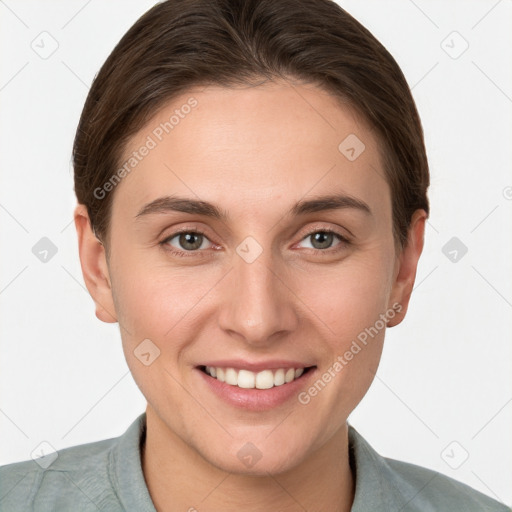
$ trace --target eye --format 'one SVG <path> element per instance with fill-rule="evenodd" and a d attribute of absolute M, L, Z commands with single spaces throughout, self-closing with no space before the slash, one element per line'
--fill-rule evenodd
<path fill-rule="evenodd" d="M 303 241 L 311 238 L 312 249 L 318 252 L 331 252 L 343 249 L 345 247 L 350 243 L 348 239 L 335 231 L 330 229 L 317 229 L 309 233 L 301 240 Z M 340 242 L 334 247 L 333 251 L 329 251 L 335 238 L 338 238 Z"/>
<path fill-rule="evenodd" d="M 173 254 L 179 256 L 191 256 L 199 254 L 199 250 L 208 248 L 207 244 L 204 245 L 208 239 L 205 234 L 199 231 L 189 229 L 181 231 L 172 234 L 160 243 L 163 246 Z M 169 249 L 169 247 L 175 248 L 177 250 Z M 176 239 L 174 244 L 171 242 Z"/>
<path fill-rule="evenodd" d="M 205 234 L 198 230 L 194 229 L 185 229 L 174 233 L 163 240 L 160 244 L 162 246 L 172 254 L 179 257 L 196 256 L 203 256 L 203 250 L 208 248 L 207 240 L 209 241 Z M 317 229 L 307 234 L 302 240 L 302 242 L 309 238 L 312 240 L 311 249 L 318 253 L 330 253 L 339 251 L 347 247 L 351 242 L 344 236 L 331 229 Z M 340 242 L 332 248 L 332 243 L 337 238 Z"/>

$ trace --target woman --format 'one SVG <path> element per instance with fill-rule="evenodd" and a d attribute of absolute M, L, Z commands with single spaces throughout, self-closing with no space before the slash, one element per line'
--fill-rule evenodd
<path fill-rule="evenodd" d="M 405 317 L 422 249 L 428 202 L 429 173 L 420 120 L 404 76 L 387 50 L 363 27 L 333 1 L 320 0 L 171 0 L 154 5 L 123 37 L 94 80 L 79 123 L 74 144 L 75 189 L 78 201 L 75 217 L 83 276 L 101 321 L 119 323 L 125 357 L 134 378 L 149 404 L 122 437 L 61 450 L 56 460 L 20 462 L 0 468 L 4 510 L 64 510 L 231 511 L 502 510 L 506 507 L 461 483 L 424 468 L 380 456 L 346 420 L 371 386 L 380 359 L 386 328 L 399 324 Z"/>

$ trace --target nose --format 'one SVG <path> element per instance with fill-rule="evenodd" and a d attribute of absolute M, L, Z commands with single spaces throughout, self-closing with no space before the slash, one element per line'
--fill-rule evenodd
<path fill-rule="evenodd" d="M 255 260 L 245 259 L 236 253 L 233 258 L 233 265 L 228 282 L 225 282 L 227 298 L 223 305 L 219 319 L 220 327 L 231 335 L 242 339 L 245 343 L 256 346 L 265 346 L 273 343 L 278 339 L 295 330 L 298 323 L 298 315 L 294 305 L 296 299 L 284 267 L 273 262 L 271 251 L 267 248 Z"/>

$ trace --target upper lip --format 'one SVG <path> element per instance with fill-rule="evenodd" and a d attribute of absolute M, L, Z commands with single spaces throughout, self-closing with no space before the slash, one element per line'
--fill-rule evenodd
<path fill-rule="evenodd" d="M 271 360 L 256 362 L 237 359 L 238 360 L 219 360 L 206 362 L 198 366 L 204 366 L 226 368 L 233 368 L 237 370 L 246 370 L 256 372 L 268 369 L 284 369 L 295 368 L 293 369 L 302 368 L 307 368 L 315 365 L 298 361 L 284 360 Z"/>

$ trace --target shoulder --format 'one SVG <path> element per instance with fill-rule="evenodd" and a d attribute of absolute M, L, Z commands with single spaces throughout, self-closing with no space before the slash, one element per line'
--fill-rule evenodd
<path fill-rule="evenodd" d="M 0 467 L 0 509 L 14 512 L 20 510 L 67 510 L 86 511 L 109 510 L 116 511 L 121 509 L 111 483 L 110 465 L 114 446 L 119 438 L 112 438 L 95 442 L 69 447 L 36 459 L 8 464 Z"/>
<path fill-rule="evenodd" d="M 350 448 L 356 475 L 356 493 L 354 501 L 353 512 L 375 509 L 386 511 L 400 510 L 404 512 L 445 512 L 459 511 L 470 512 L 511 512 L 510 508 L 463 483 L 433 470 L 413 464 L 381 456 L 369 444 L 351 425 L 349 431 Z"/>
<path fill-rule="evenodd" d="M 433 470 L 413 464 L 389 458 L 384 458 L 388 468 L 387 473 L 391 482 L 405 495 L 409 497 L 411 506 L 404 510 L 463 510 L 467 512 L 510 512 L 510 508 L 463 483 Z M 416 509 L 413 504 L 415 500 L 418 504 Z"/>

